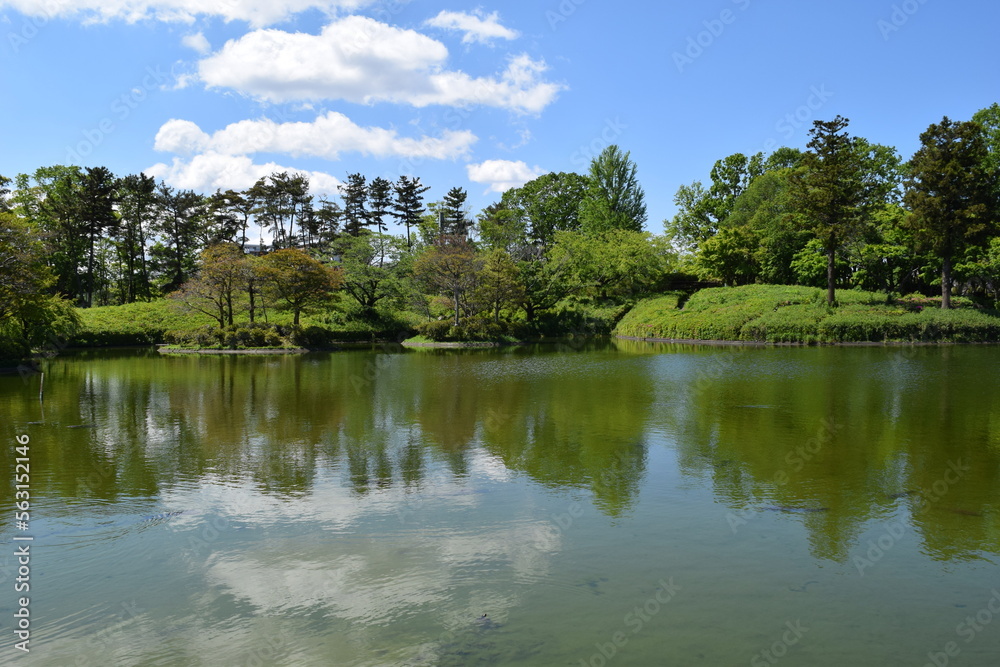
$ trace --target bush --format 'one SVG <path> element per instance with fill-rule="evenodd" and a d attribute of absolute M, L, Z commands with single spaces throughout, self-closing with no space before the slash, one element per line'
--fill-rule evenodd
<path fill-rule="evenodd" d="M 421 335 L 431 340 L 438 342 L 445 341 L 451 339 L 451 330 L 454 326 L 450 320 L 433 320 L 417 325 L 416 328 L 417 332 Z"/>
<path fill-rule="evenodd" d="M 216 326 L 208 325 L 188 330 L 177 330 L 169 332 L 164 336 L 167 342 L 186 347 L 222 349 L 276 348 L 290 347 L 295 344 L 285 333 L 285 329 L 279 325 L 259 323 L 245 323 L 221 329 Z"/>
<path fill-rule="evenodd" d="M 480 316 L 475 316 L 463 320 L 460 325 L 455 326 L 452 320 L 434 320 L 417 325 L 416 329 L 419 334 L 435 342 L 457 341 L 468 341 L 495 342 L 500 341 L 513 342 L 527 337 L 532 333 L 524 323 L 496 322 L 491 318 Z"/>

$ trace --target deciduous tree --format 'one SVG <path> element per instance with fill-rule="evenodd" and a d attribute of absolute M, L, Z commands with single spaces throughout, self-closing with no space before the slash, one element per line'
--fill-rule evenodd
<path fill-rule="evenodd" d="M 464 236 L 442 236 L 416 259 L 414 266 L 414 275 L 431 289 L 447 294 L 452 299 L 454 310 L 455 326 L 459 326 L 461 313 L 466 310 L 467 300 L 476 283 L 477 276 L 482 264 L 482 259 Z"/>
<path fill-rule="evenodd" d="M 342 278 L 339 271 L 323 264 L 298 248 L 278 250 L 261 257 L 258 266 L 258 271 L 263 280 L 266 292 L 278 306 L 293 313 L 293 325 L 298 327 L 301 313 L 317 310 L 331 303 L 336 297 L 335 291 L 342 285 Z"/>

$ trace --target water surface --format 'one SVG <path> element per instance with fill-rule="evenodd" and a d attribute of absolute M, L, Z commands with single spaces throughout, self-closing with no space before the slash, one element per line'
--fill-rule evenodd
<path fill-rule="evenodd" d="M 609 342 L 584 345 L 466 351 L 367 349 L 301 357 L 163 357 L 144 351 L 73 353 L 45 363 L 45 402 L 38 402 L 38 378 L 0 377 L 2 451 L 0 497 L 0 651 L 5 662 L 34 665 L 772 665 L 925 665 L 934 658 L 958 665 L 996 665 L 1000 654 L 1000 402 L 1000 348 L 986 347 L 894 348 L 720 348 Z M 31 436 L 32 653 L 13 650 L 14 576 L 14 436 Z"/>

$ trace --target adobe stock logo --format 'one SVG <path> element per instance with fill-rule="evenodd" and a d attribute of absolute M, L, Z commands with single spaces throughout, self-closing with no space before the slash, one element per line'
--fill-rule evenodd
<path fill-rule="evenodd" d="M 672 58 L 679 73 L 683 73 L 686 67 L 692 64 L 717 42 L 729 26 L 737 22 L 738 14 L 733 10 L 728 8 L 719 13 L 718 18 L 702 21 L 704 29 L 694 35 L 688 37 L 686 47 L 681 51 L 673 51 Z M 732 0 L 733 4 L 737 5 L 742 12 L 750 7 L 752 0 Z"/>

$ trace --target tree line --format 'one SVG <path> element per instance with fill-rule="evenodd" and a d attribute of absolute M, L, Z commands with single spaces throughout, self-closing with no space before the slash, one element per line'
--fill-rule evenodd
<path fill-rule="evenodd" d="M 835 304 L 836 288 L 857 287 L 890 295 L 939 290 L 946 309 L 954 292 L 998 300 L 1000 290 L 1000 105 L 995 104 L 966 121 L 941 120 L 921 135 L 920 149 L 905 163 L 894 148 L 849 135 L 846 118 L 815 122 L 805 151 L 784 147 L 767 156 L 734 154 L 715 163 L 707 186 L 697 181 L 676 191 L 677 216 L 664 222 L 666 235 L 647 234 L 645 195 L 631 154 L 611 145 L 591 161 L 588 173 L 549 173 L 508 191 L 475 216 L 466 208 L 466 191 L 455 186 L 438 202 L 424 203 L 429 187 L 412 175 L 393 181 L 349 173 L 336 200 L 311 195 L 307 176 L 273 173 L 243 191 L 228 190 L 206 195 L 170 187 L 141 173 L 117 178 L 105 167 L 52 166 L 0 182 L 0 337 L 31 341 L 53 323 L 73 320 L 70 305 L 83 307 L 145 301 L 169 295 L 193 310 L 209 313 L 223 329 L 245 313 L 254 322 L 259 308 L 286 307 L 298 316 L 343 295 L 345 314 L 371 320 L 404 311 L 424 318 L 423 332 L 434 337 L 479 336 L 578 328 L 563 316 L 568 303 L 615 308 L 667 287 L 679 276 L 731 285 L 751 283 L 798 284 L 827 288 L 827 303 Z M 249 242 L 253 234 L 267 242 L 263 249 Z M 404 234 L 388 233 L 390 221 Z"/>
<path fill-rule="evenodd" d="M 243 191 L 226 190 L 207 195 L 173 188 L 141 174 L 116 178 L 106 167 L 47 167 L 3 181 L 1 200 L 4 237 L 20 234 L 33 239 L 33 255 L 18 260 L 42 278 L 33 290 L 81 307 L 122 304 L 169 296 L 218 320 L 220 327 L 231 326 L 239 313 L 254 321 L 259 309 L 291 298 L 277 296 L 299 273 L 325 267 L 311 288 L 327 294 L 312 303 L 329 303 L 329 292 L 342 293 L 358 315 L 375 318 L 380 310 L 406 310 L 458 324 L 468 317 L 502 326 L 517 318 L 531 323 L 569 295 L 612 299 L 644 290 L 670 270 L 673 253 L 664 241 L 641 231 L 646 220 L 644 196 L 631 155 L 612 145 L 594 160 L 589 174 L 550 173 L 506 194 L 476 217 L 466 208 L 467 192 L 452 187 L 439 202 L 424 203 L 427 187 L 417 177 L 403 176 L 395 182 L 351 173 L 341 187 L 339 201 L 311 196 L 307 176 L 273 173 Z M 395 222 L 405 233 L 390 235 L 388 222 Z M 249 242 L 254 235 L 268 241 L 263 249 Z M 312 306 L 290 307 L 297 315 Z"/>
<path fill-rule="evenodd" d="M 952 292 L 1000 300 L 1000 107 L 996 103 L 963 122 L 944 118 L 921 134 L 919 150 L 905 162 L 894 148 L 848 134 L 848 118 L 815 122 L 806 151 L 783 147 L 769 156 L 734 154 L 715 162 L 708 186 L 699 181 L 680 187 L 675 196 L 678 214 L 664 223 L 668 238 L 683 251 L 685 268 L 703 278 L 732 285 L 752 283 L 795 284 L 826 287 L 828 303 L 833 304 L 837 287 L 856 287 L 890 294 L 940 292 L 943 308 L 950 308 Z"/>

